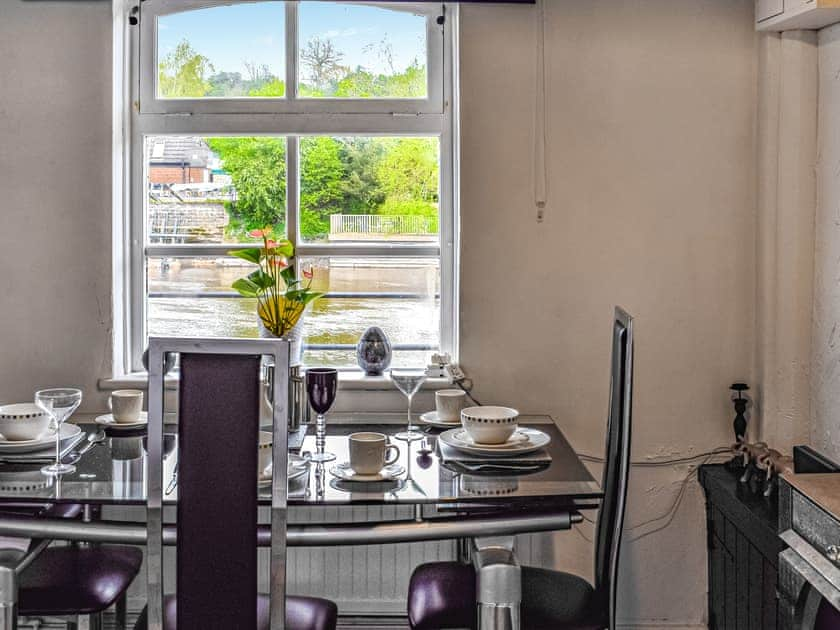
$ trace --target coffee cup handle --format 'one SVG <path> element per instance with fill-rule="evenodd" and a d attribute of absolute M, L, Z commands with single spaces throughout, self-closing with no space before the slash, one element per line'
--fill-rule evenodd
<path fill-rule="evenodd" d="M 387 445 L 386 450 L 386 457 L 385 464 L 388 465 L 394 464 L 399 458 L 400 454 L 399 448 L 395 445 Z M 391 449 L 393 449 L 395 453 L 393 458 L 388 459 L 388 454 Z"/>

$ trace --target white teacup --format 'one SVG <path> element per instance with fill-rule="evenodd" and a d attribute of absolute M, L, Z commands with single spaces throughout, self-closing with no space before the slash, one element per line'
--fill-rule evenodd
<path fill-rule="evenodd" d="M 133 423 L 139 421 L 143 405 L 144 392 L 142 390 L 126 389 L 113 391 L 108 401 L 115 423 Z"/>
<path fill-rule="evenodd" d="M 439 421 L 447 423 L 456 423 L 460 422 L 460 411 L 466 407 L 466 394 L 463 390 L 457 389 L 444 389 L 436 391 L 435 398 L 436 411 L 438 416 Z"/>
<path fill-rule="evenodd" d="M 350 465 L 354 472 L 364 475 L 373 475 L 378 473 L 387 465 L 395 463 L 399 457 L 399 450 L 397 446 L 388 444 L 388 437 L 382 433 L 370 432 L 359 432 L 349 435 L 349 443 Z M 386 457 L 393 448 L 394 453 L 391 458 Z"/>
<path fill-rule="evenodd" d="M 273 434 L 268 431 L 259 431 L 258 458 L 258 476 L 262 476 L 266 474 L 266 470 L 272 463 Z"/>

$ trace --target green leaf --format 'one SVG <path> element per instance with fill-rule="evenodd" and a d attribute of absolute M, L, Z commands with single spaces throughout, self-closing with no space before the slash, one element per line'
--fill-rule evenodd
<path fill-rule="evenodd" d="M 285 257 L 288 258 L 292 257 L 294 253 L 294 247 L 292 243 L 287 240 L 278 242 L 277 248 L 274 248 L 276 253 Z"/>
<path fill-rule="evenodd" d="M 283 269 L 282 269 L 280 273 L 283 280 L 287 287 L 292 287 L 296 280 L 293 266 L 291 265 Z"/>
<path fill-rule="evenodd" d="M 244 297 L 257 297 L 259 292 L 259 287 L 246 278 L 240 278 L 234 282 L 231 286 Z"/>
<path fill-rule="evenodd" d="M 247 276 L 247 280 L 260 290 L 265 290 L 271 288 L 274 284 L 272 277 L 261 269 L 258 269 Z"/>
<path fill-rule="evenodd" d="M 260 260 L 261 250 L 260 248 L 249 248 L 245 249 L 228 251 L 228 254 L 255 264 L 259 264 Z"/>

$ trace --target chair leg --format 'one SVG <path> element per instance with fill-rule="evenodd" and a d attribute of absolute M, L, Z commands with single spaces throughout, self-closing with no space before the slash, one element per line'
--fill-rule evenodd
<path fill-rule="evenodd" d="M 127 593 L 122 593 L 117 600 L 115 604 L 116 626 L 117 630 L 127 630 Z"/>

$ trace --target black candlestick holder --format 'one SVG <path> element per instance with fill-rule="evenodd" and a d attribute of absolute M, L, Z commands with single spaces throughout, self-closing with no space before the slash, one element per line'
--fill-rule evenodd
<path fill-rule="evenodd" d="M 747 420 L 745 414 L 749 400 L 743 397 L 743 392 L 748 391 L 750 387 L 744 383 L 735 383 L 731 385 L 730 390 L 737 392 L 737 397 L 732 400 L 736 414 L 733 424 L 734 434 L 735 432 L 736 443 L 741 443 L 745 441 L 747 426 Z"/>

